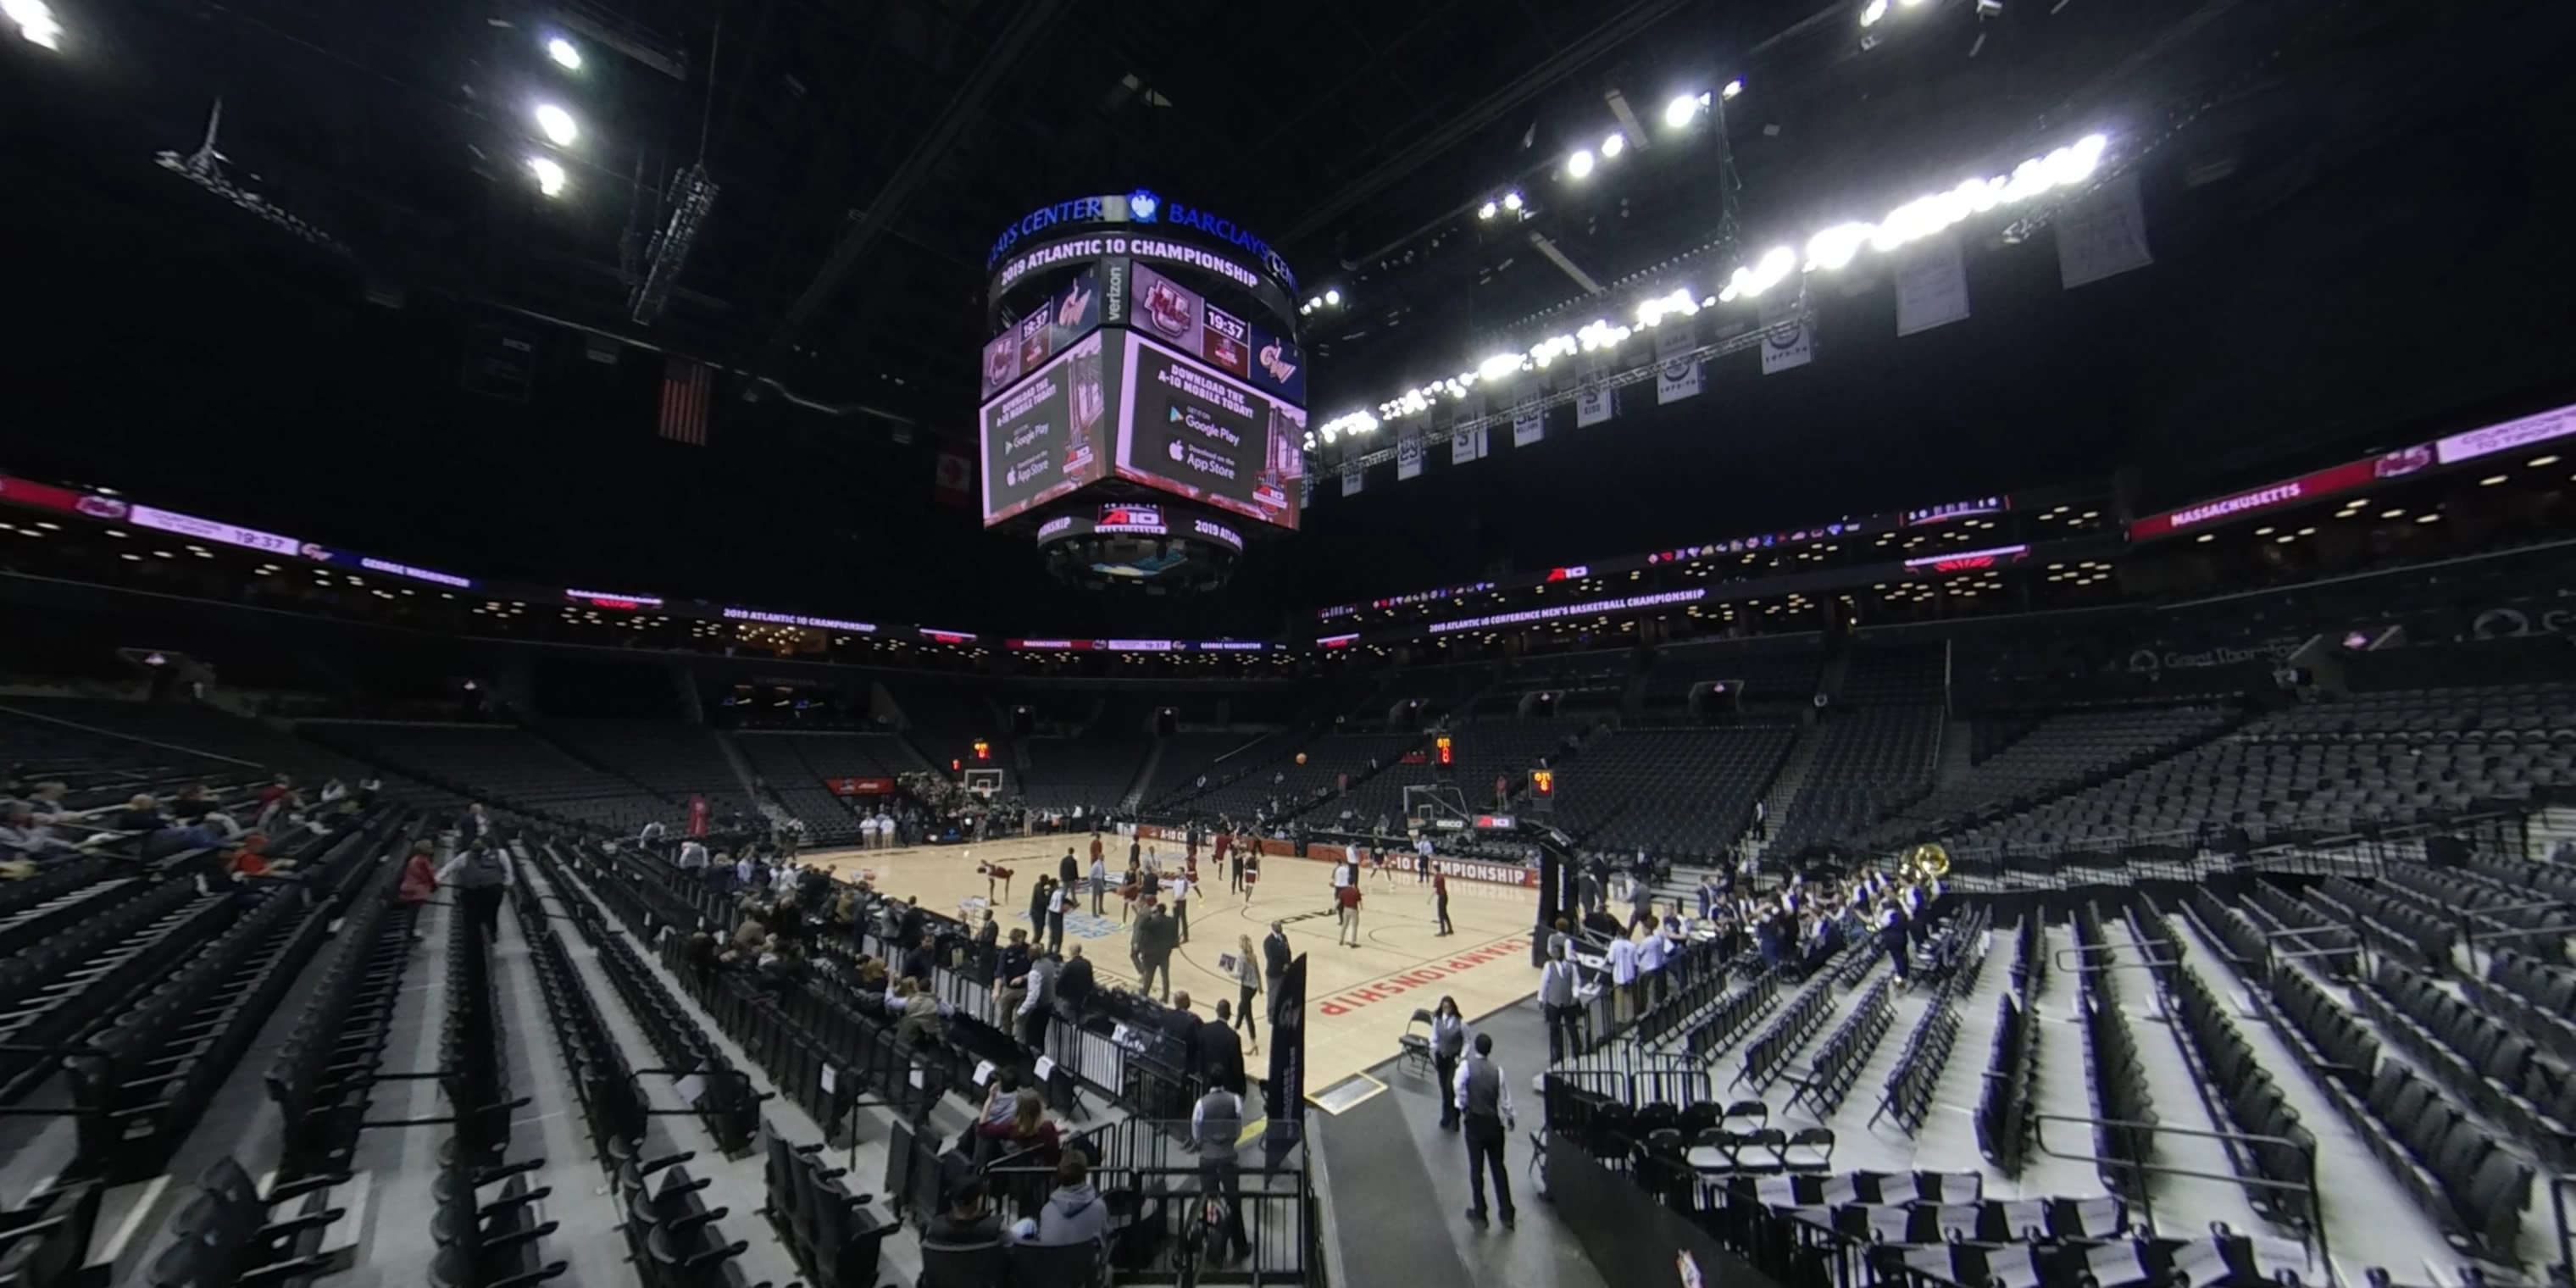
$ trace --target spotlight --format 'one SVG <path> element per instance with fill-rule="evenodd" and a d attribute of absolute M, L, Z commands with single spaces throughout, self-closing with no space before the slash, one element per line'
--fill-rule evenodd
<path fill-rule="evenodd" d="M 1506 193 L 1502 199 L 1502 206 L 1507 210 L 1517 212 L 1523 208 L 1524 202 L 1522 195 L 1516 189 Z"/>
<path fill-rule="evenodd" d="M 536 124 L 547 139 L 558 146 L 570 146 L 578 138 L 579 129 L 576 121 L 566 109 L 551 103 L 537 105 L 533 113 Z"/>
<path fill-rule="evenodd" d="M 0 0 L 0 17 L 4 17 L 17 26 L 20 35 L 29 42 L 49 50 L 58 50 L 62 28 L 45 0 Z"/>
<path fill-rule="evenodd" d="M 537 180 L 540 192 L 547 197 L 560 196 L 567 183 L 567 175 L 562 165 L 550 157 L 532 157 L 527 165 Z"/>
<path fill-rule="evenodd" d="M 1578 149 L 1567 158 L 1567 171 L 1570 177 L 1577 180 L 1585 178 L 1592 172 L 1595 162 L 1594 154 L 1588 150 Z"/>
<path fill-rule="evenodd" d="M 1319 309 L 1324 306 L 1325 300 L 1321 297 L 1312 297 L 1306 303 L 1305 307 L 1310 310 Z"/>
<path fill-rule="evenodd" d="M 1480 220 L 1490 220 L 1496 217 L 1499 208 L 1496 202 L 1489 200 L 1479 208 L 1477 214 Z"/>
<path fill-rule="evenodd" d="M 1341 295 L 1338 289 L 1328 289 L 1323 298 L 1323 302 L 1327 305 L 1339 305 L 1341 301 Z"/>
<path fill-rule="evenodd" d="M 1729 81 L 1720 92 L 1720 96 L 1725 99 L 1731 100 L 1737 97 L 1743 92 L 1744 83 L 1740 77 Z"/>
<path fill-rule="evenodd" d="M 1686 128 L 1696 117 L 1707 102 L 1707 95 L 1684 94 L 1676 97 L 1668 103 L 1664 116 L 1667 126 L 1676 129 Z"/>
<path fill-rule="evenodd" d="M 1625 143 L 1624 134 L 1615 131 L 1604 138 L 1599 149 L 1601 157 L 1605 159 L 1614 159 L 1624 151 Z"/>
<path fill-rule="evenodd" d="M 1887 0 L 1868 0 L 1860 12 L 1859 19 L 1860 25 L 1864 28 L 1872 27 L 1886 16 L 1888 5 Z"/>
<path fill-rule="evenodd" d="M 582 65 L 582 57 L 579 49 L 568 40 L 560 36 L 550 38 L 545 45 L 548 56 L 561 67 L 567 70 L 579 70 Z"/>

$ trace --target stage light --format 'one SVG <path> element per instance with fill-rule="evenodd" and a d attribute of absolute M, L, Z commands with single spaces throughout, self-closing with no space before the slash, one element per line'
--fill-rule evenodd
<path fill-rule="evenodd" d="M 49 50 L 58 50 L 62 28 L 45 0 L 0 0 L 0 14 L 17 26 L 20 35 L 29 42 Z"/>
<path fill-rule="evenodd" d="M 1624 151 L 1625 141 L 1623 133 L 1615 131 L 1605 137 L 1600 146 L 1599 151 L 1603 159 L 1615 159 Z"/>
<path fill-rule="evenodd" d="M 579 128 L 573 116 L 565 109 L 555 104 L 545 103 L 537 106 L 532 112 L 537 126 L 548 140 L 558 146 L 570 146 L 579 137 Z"/>
<path fill-rule="evenodd" d="M 1479 218 L 1483 220 L 1490 220 L 1496 217 L 1499 208 L 1496 202 L 1489 200 L 1480 207 L 1477 213 Z"/>
<path fill-rule="evenodd" d="M 1868 0 L 1860 12 L 1859 23 L 1864 28 L 1872 27 L 1886 16 L 1888 5 L 1887 0 Z"/>
<path fill-rule="evenodd" d="M 1674 129 L 1687 128 L 1709 101 L 1706 94 L 1685 94 L 1676 97 L 1668 103 L 1664 116 L 1667 126 Z"/>
<path fill-rule="evenodd" d="M 1523 208 L 1524 202 L 1522 195 L 1516 189 L 1506 193 L 1502 199 L 1502 204 L 1505 209 L 1516 212 Z"/>
<path fill-rule="evenodd" d="M 1306 303 L 1304 307 L 1309 311 L 1322 308 L 1325 302 L 1322 297 L 1311 297 Z"/>
<path fill-rule="evenodd" d="M 579 49 L 565 38 L 558 36 L 549 39 L 545 46 L 548 56 L 561 67 L 567 70 L 580 70 L 583 60 Z"/>
<path fill-rule="evenodd" d="M 1524 355 L 1515 352 L 1492 355 L 1481 361 L 1475 370 L 1480 379 L 1491 380 L 1499 379 L 1519 370 L 1524 361 Z"/>
<path fill-rule="evenodd" d="M 1866 223 L 1846 223 L 1821 230 L 1809 240 L 1806 250 L 1809 267 L 1833 271 L 1846 267 L 1876 230 Z"/>
<path fill-rule="evenodd" d="M 1338 306 L 1341 302 L 1341 295 L 1338 289 L 1328 289 L 1323 296 L 1323 302 L 1327 305 Z"/>
<path fill-rule="evenodd" d="M 1578 149 L 1568 157 L 1566 166 L 1569 177 L 1576 180 L 1580 180 L 1588 176 L 1594 168 L 1595 160 L 1593 153 L 1588 150 Z"/>
<path fill-rule="evenodd" d="M 550 157 L 539 156 L 531 158 L 528 164 L 537 181 L 540 192 L 546 197 L 560 196 L 567 184 L 567 175 L 562 165 Z"/>
<path fill-rule="evenodd" d="M 1737 97 L 1743 92 L 1744 82 L 1740 77 L 1729 81 L 1720 92 L 1720 96 L 1725 99 L 1731 100 Z"/>

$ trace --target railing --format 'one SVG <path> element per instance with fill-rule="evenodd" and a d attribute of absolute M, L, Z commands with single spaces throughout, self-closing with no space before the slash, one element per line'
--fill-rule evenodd
<path fill-rule="evenodd" d="M 1096 1129 L 1066 1143 L 1092 1160 L 1088 1178 L 1108 1203 L 1134 1207 L 1133 1220 L 1150 1224 L 1171 1221 L 1175 1237 L 1164 1241 L 1152 1265 L 1120 1271 L 1120 1283 L 1186 1282 L 1196 1264 L 1186 1236 L 1199 1213 L 1198 1199 L 1215 1196 L 1196 1156 L 1190 1152 L 1191 1125 L 1188 1121 L 1134 1118 Z M 1245 1148 L 1239 1157 L 1239 1211 L 1255 1255 L 1244 1267 L 1258 1284 L 1320 1284 L 1323 1265 L 1313 1254 L 1320 1232 L 1314 1227 L 1312 1186 L 1301 1153 L 1292 1150 L 1273 1163 L 1258 1145 Z M 981 1173 L 1001 1210 L 1012 1218 L 1035 1214 L 1057 1182 L 1055 1165 L 1003 1158 Z"/>
<path fill-rule="evenodd" d="M 2312 1216 L 2301 1235 L 2309 1256 L 2309 1270 L 2332 1265 L 2317 1178 L 2315 1144 L 2284 1137 L 2238 1132 L 2195 1129 L 2170 1125 L 2062 1114 L 2032 1113 L 2033 1143 L 2044 1153 L 2061 1160 L 2114 1166 L 2138 1173 L 2233 1182 L 2247 1187 L 2280 1190 L 2305 1196 L 2307 1212 Z M 2292 1181 L 2256 1176 L 2207 1172 L 2147 1161 L 2068 1153 L 2052 1149 L 2045 1137 L 2044 1124 L 2053 1121 L 2130 1130 L 2150 1130 L 2159 1135 L 2195 1137 L 2242 1145 L 2283 1146 L 2295 1151 L 2301 1161 L 2304 1180 Z M 2139 1184 L 2136 1195 L 2146 1227 L 2152 1232 L 2155 1224 L 2151 1186 Z"/>

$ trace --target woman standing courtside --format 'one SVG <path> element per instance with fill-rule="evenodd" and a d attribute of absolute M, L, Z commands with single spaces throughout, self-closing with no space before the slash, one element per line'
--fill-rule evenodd
<path fill-rule="evenodd" d="M 1440 1087 L 1454 1087 L 1458 1065 L 1464 1054 L 1468 1034 L 1460 1009 L 1452 996 L 1443 995 L 1433 1012 L 1431 1042 L 1434 1061 Z M 1444 1130 L 1458 1130 L 1460 1115 L 1454 1094 L 1439 1097 L 1441 1104 L 1440 1128 Z"/>
<path fill-rule="evenodd" d="M 1238 936 L 1238 949 L 1235 960 L 1235 974 L 1239 989 L 1235 1025 L 1249 1034 L 1251 1050 L 1258 1050 L 1258 1028 L 1252 1004 L 1262 990 L 1263 967 L 1247 933 Z"/>

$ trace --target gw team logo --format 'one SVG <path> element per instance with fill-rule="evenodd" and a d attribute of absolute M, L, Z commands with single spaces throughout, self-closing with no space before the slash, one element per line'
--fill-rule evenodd
<path fill-rule="evenodd" d="M 1156 221 L 1160 207 L 1160 199 L 1152 191 L 1140 188 L 1128 194 L 1126 200 L 1130 221 L 1140 223 L 1152 223 Z"/>

